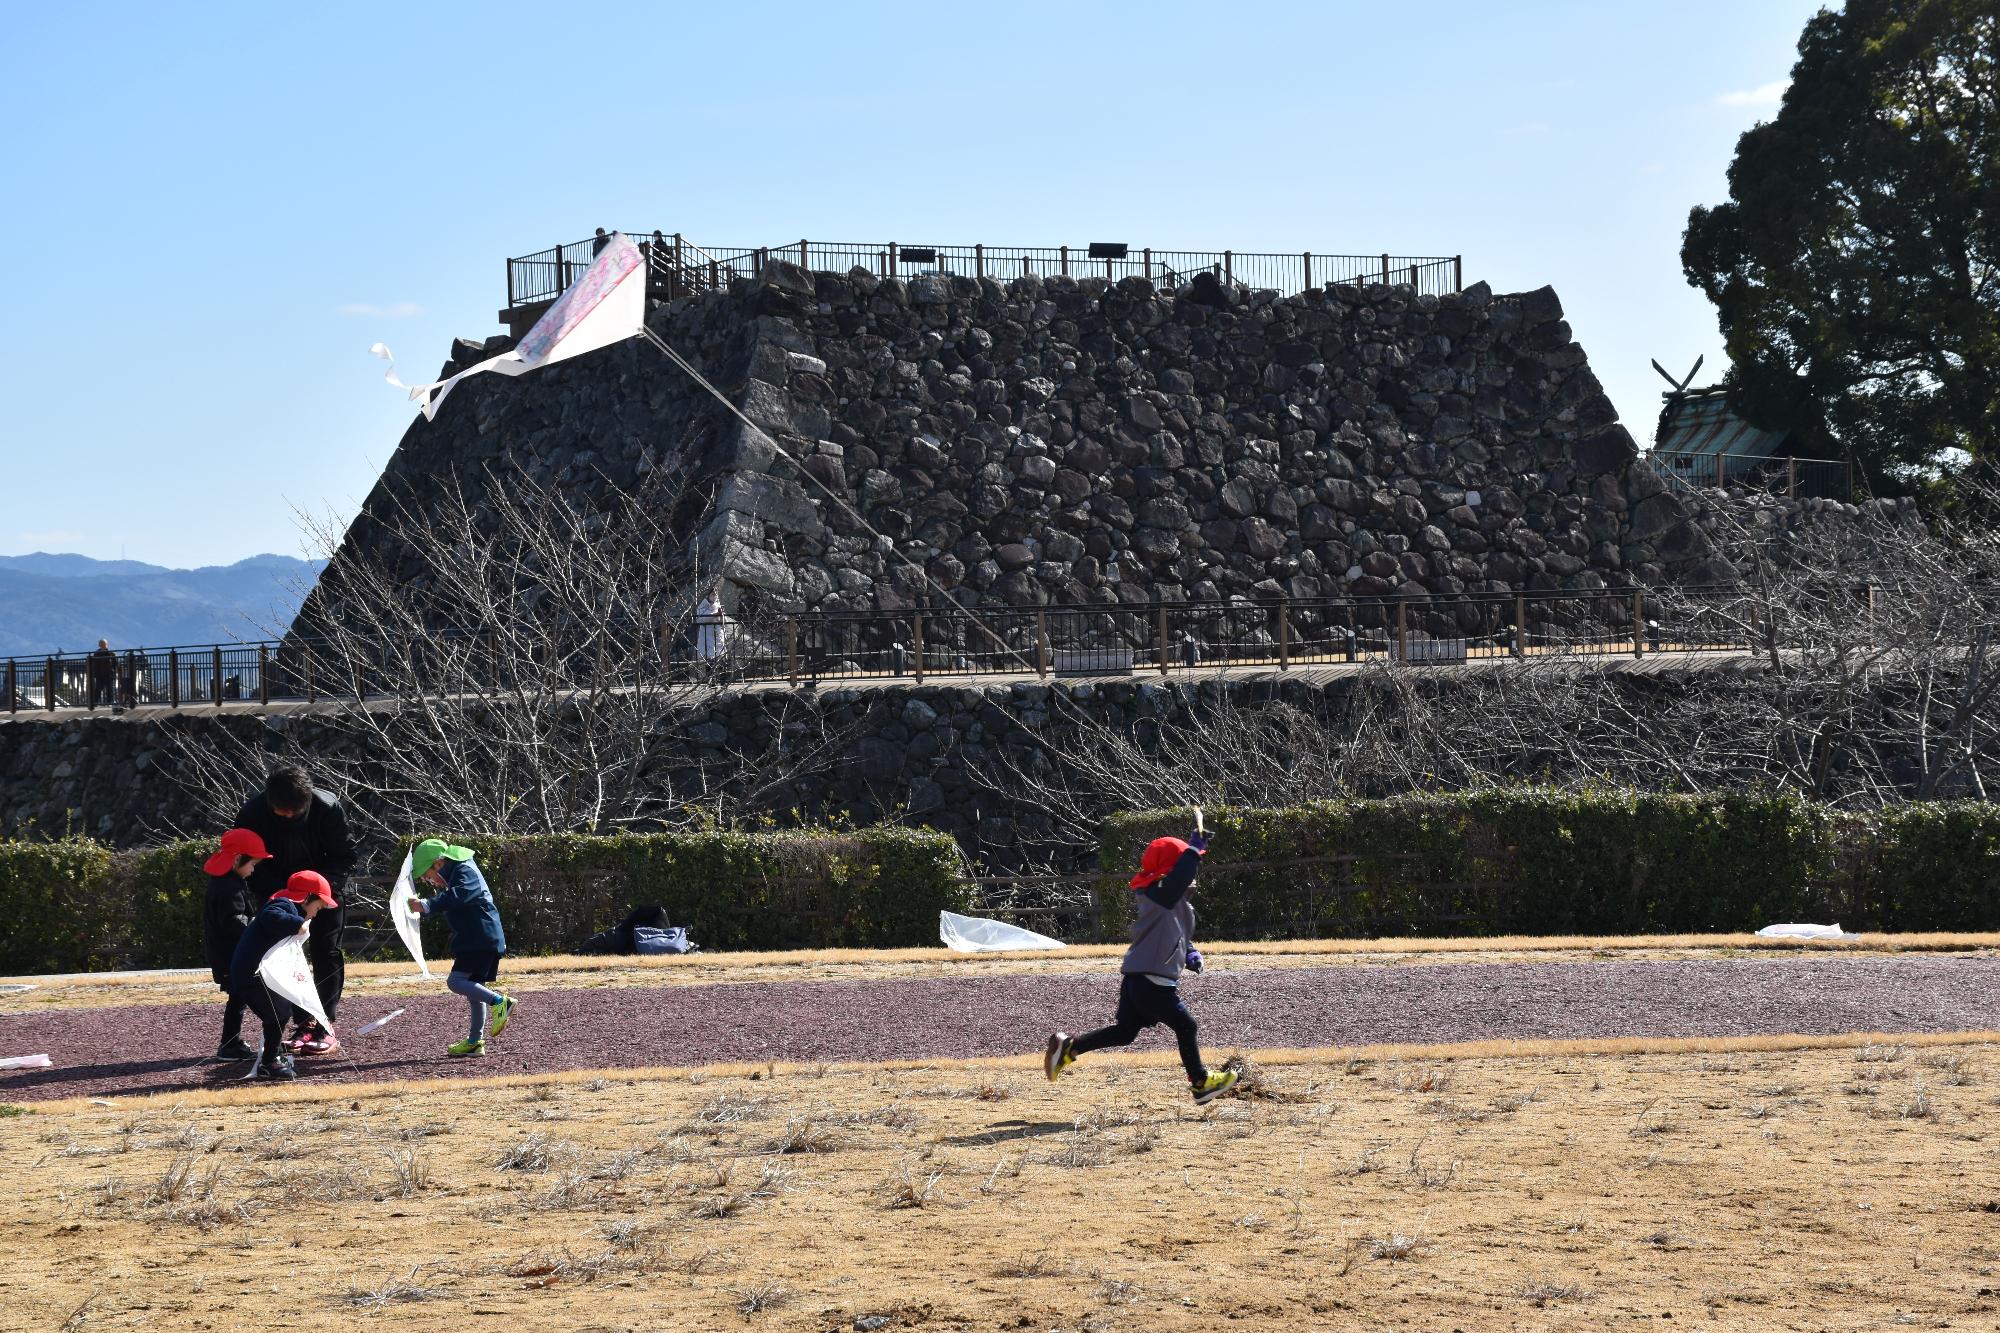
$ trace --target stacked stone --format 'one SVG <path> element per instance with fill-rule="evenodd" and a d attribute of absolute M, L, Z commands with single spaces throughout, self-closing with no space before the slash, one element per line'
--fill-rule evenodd
<path fill-rule="evenodd" d="M 731 575 L 794 610 L 898 610 L 940 587 L 963 605 L 1249 600 L 1589 591 L 1698 573 L 1714 553 L 1681 504 L 1642 464 L 1549 289 L 1497 298 L 1483 285 L 1440 297 L 1401 286 L 1332 287 L 1285 299 L 1202 277 L 1177 294 L 1140 280 L 881 278 L 860 269 L 841 276 L 774 264 L 740 295 L 756 312 L 744 412 L 867 522 L 863 527 L 781 457 L 761 458 L 740 440 L 725 462 L 757 474 L 732 476 L 711 536 L 765 555 L 736 555 Z"/>

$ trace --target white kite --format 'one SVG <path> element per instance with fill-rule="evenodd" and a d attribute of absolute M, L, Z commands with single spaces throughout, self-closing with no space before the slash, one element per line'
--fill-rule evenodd
<path fill-rule="evenodd" d="M 411 854 L 407 853 L 400 868 L 390 901 L 390 910 L 397 932 L 421 970 L 424 979 L 434 979 L 425 959 L 421 935 L 421 923 L 412 906 L 417 896 L 414 889 Z"/>
<path fill-rule="evenodd" d="M 334 1025 L 325 1012 L 316 989 L 304 946 L 305 932 L 289 936 L 271 947 L 258 966 L 258 973 L 270 991 L 313 1017 L 324 1032 L 333 1033 Z"/>
<path fill-rule="evenodd" d="M 444 380 L 416 386 L 406 385 L 396 376 L 392 354 L 382 342 L 372 345 L 371 353 L 391 363 L 385 378 L 390 385 L 407 390 L 410 400 L 420 402 L 426 419 L 433 419 L 452 388 L 466 377 L 487 372 L 514 376 L 639 335 L 644 326 L 647 279 L 646 258 L 627 236 L 614 232 L 583 276 L 562 293 L 513 350 L 476 364 Z"/>

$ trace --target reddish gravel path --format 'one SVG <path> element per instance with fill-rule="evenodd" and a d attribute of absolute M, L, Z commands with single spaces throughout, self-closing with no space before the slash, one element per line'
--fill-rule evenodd
<path fill-rule="evenodd" d="M 1516 1038 L 2000 1030 L 2000 958 L 1928 957 L 1361 967 L 1251 971 L 1191 979 L 1186 992 L 1210 1048 L 1314 1046 Z M 441 1048 L 462 1033 L 464 1006 L 456 996 L 358 1000 L 342 1010 L 349 1029 L 401 1005 L 408 1011 L 379 1033 L 351 1040 L 350 1055 L 300 1061 L 312 1079 L 373 1080 L 748 1061 L 854 1061 L 988 1056 L 1036 1051 L 1051 1028 L 1083 1030 L 1109 1020 L 1118 981 L 1108 964 L 1103 974 L 722 985 L 536 992 L 524 999 L 515 1020 L 484 1061 L 447 1061 Z M 246 1067 L 187 1064 L 214 1047 L 220 1004 L 147 1006 L 0 1015 L 0 1056 L 47 1052 L 54 1069 L 0 1076 L 0 1101 L 175 1092 L 222 1084 Z M 1163 1029 L 1153 1029 L 1140 1048 L 1170 1048 Z"/>

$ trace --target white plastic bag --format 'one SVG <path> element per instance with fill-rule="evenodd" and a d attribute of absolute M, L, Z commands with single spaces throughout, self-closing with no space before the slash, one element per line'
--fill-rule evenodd
<path fill-rule="evenodd" d="M 940 937 L 943 944 L 954 951 L 972 953 L 995 952 L 1013 950 L 1058 949 L 1066 947 L 1062 941 L 998 921 L 965 916 L 946 911 L 940 911 Z"/>
<path fill-rule="evenodd" d="M 407 852 L 400 868 L 390 901 L 390 910 L 397 932 L 418 965 L 424 979 L 434 979 L 424 957 L 421 934 L 421 920 L 411 907 L 416 898 L 412 873 L 412 856 Z"/>
<path fill-rule="evenodd" d="M 1799 923 L 1782 923 L 1765 927 L 1755 933 L 1761 937 L 1809 939 L 1849 939 L 1858 937 L 1844 932 L 1839 924 L 1826 925 Z"/>
<path fill-rule="evenodd" d="M 272 946 L 258 965 L 258 973 L 272 992 L 312 1016 L 323 1030 L 330 1033 L 334 1030 L 332 1022 L 326 1015 L 315 987 L 313 975 L 305 951 L 303 934 L 294 934 Z"/>
<path fill-rule="evenodd" d="M 16 1057 L 0 1058 L 0 1071 L 45 1068 L 51 1067 L 52 1061 L 46 1053 Z"/>

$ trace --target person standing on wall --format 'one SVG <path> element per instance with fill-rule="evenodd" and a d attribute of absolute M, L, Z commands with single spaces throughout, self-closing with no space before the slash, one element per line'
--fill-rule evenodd
<path fill-rule="evenodd" d="M 109 647 L 108 640 L 100 639 L 96 650 L 90 654 L 87 661 L 88 707 L 93 710 L 101 703 L 107 705 L 113 704 L 118 664 L 116 655 Z"/>
<path fill-rule="evenodd" d="M 262 792 L 248 799 L 235 819 L 236 827 L 253 831 L 264 841 L 272 856 L 258 865 L 249 883 L 260 902 L 268 900 L 299 871 L 312 870 L 327 879 L 336 898 L 344 901 L 346 880 L 357 859 L 340 800 L 330 792 L 315 789 L 306 770 L 292 765 L 271 772 Z M 337 1020 L 337 1008 L 344 990 L 343 907 L 331 907 L 313 917 L 307 948 L 317 991 L 328 1017 Z M 305 1054 L 323 1054 L 338 1051 L 337 1037 L 303 1017 L 287 1046 Z"/>

